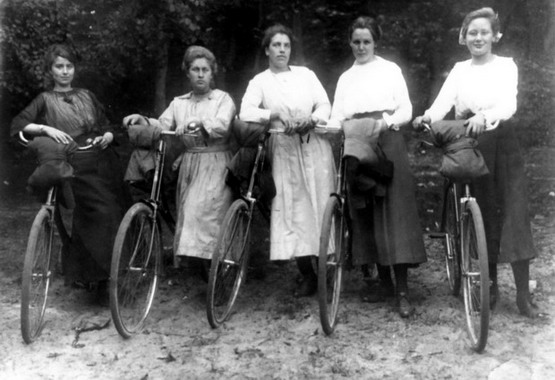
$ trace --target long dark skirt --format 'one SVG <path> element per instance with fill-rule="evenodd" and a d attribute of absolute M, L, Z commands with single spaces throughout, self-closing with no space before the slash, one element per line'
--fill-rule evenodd
<path fill-rule="evenodd" d="M 401 132 L 387 130 L 380 136 L 379 143 L 387 158 L 394 162 L 394 174 L 391 182 L 387 185 L 385 197 L 370 195 L 367 200 L 365 208 L 350 208 L 353 233 L 353 257 L 355 265 L 374 263 L 384 265 L 407 264 L 416 265 L 427 261 L 423 242 L 422 231 L 417 210 L 414 179 L 411 171 L 405 142 Z"/>
<path fill-rule="evenodd" d="M 495 129 L 484 133 L 478 138 L 478 147 L 484 157 L 489 170 L 490 174 L 474 182 L 472 190 L 482 211 L 485 227 L 487 242 L 489 261 L 493 263 L 511 263 L 516 261 L 534 258 L 536 254 L 532 238 L 528 208 L 527 184 L 524 168 L 524 160 L 515 131 L 514 126 L 511 122 L 506 122 Z"/>
<path fill-rule="evenodd" d="M 63 239 L 62 262 L 62 269 L 67 280 L 72 281 L 94 282 L 109 279 L 112 250 L 117 230 L 125 212 L 130 205 L 131 199 L 122 179 L 122 173 L 118 157 L 113 149 L 109 147 L 102 151 L 77 152 L 69 161 L 74 168 L 75 176 L 71 181 L 71 188 L 75 202 L 73 209 L 68 209 L 63 206 L 68 203 L 66 199 L 60 199 L 60 211 L 65 232 L 61 234 Z"/>

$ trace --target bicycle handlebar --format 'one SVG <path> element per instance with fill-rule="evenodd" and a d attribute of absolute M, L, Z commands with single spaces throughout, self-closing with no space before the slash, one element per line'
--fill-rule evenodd
<path fill-rule="evenodd" d="M 78 148 L 79 151 L 84 151 L 92 149 L 97 144 L 93 144 L 93 138 L 88 138 L 86 141 L 86 145 Z M 30 141 L 24 136 L 24 132 L 20 131 L 18 135 L 19 139 L 19 143 L 24 146 L 27 147 Z"/>

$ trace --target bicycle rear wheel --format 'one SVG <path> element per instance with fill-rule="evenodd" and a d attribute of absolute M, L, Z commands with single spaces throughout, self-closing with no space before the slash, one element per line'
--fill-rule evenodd
<path fill-rule="evenodd" d="M 337 323 L 337 318 L 342 282 L 343 265 L 348 245 L 348 231 L 346 220 L 345 210 L 339 197 L 332 195 L 327 202 L 323 218 L 320 238 L 318 268 L 318 294 L 321 324 L 324 331 L 327 335 L 332 334 Z"/>
<path fill-rule="evenodd" d="M 487 342 L 489 322 L 489 278 L 488 259 L 486 242 L 483 221 L 480 210 L 477 204 L 473 199 L 466 202 L 462 216 L 463 220 L 461 233 L 462 239 L 462 262 L 463 292 L 465 308 L 465 313 L 468 331 L 472 347 L 477 352 L 482 352 Z"/>
<path fill-rule="evenodd" d="M 161 237 L 159 221 L 157 217 L 149 206 L 143 203 L 137 203 L 128 210 L 119 227 L 114 246 L 111 267 L 110 290 L 110 307 L 113 321 L 117 330 L 122 337 L 127 338 L 142 331 L 145 322 L 153 303 L 161 268 Z"/>
<path fill-rule="evenodd" d="M 22 279 L 21 308 L 21 330 L 24 341 L 28 344 L 32 343 L 40 334 L 44 325 L 43 323 L 47 302 L 48 291 L 53 275 L 53 271 L 51 267 L 52 259 L 52 249 L 54 244 L 55 234 L 55 224 L 51 211 L 43 207 L 39 211 L 32 225 L 29 236 L 25 255 Z"/>
<path fill-rule="evenodd" d="M 450 182 L 445 192 L 441 231 L 446 234 L 444 240 L 445 256 L 445 262 L 448 282 L 451 292 L 454 296 L 458 296 L 460 292 L 461 278 L 460 239 L 458 225 L 459 220 L 458 215 L 458 199 L 455 184 Z"/>
<path fill-rule="evenodd" d="M 249 206 L 244 200 L 238 199 L 231 205 L 224 218 L 219 235 L 217 246 L 212 256 L 207 295 L 207 317 L 211 327 L 216 328 L 228 318 L 235 302 L 246 271 L 249 252 L 248 245 L 251 217 Z"/>

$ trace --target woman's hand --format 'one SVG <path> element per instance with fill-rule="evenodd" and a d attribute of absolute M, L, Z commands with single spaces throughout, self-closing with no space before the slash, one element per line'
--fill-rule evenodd
<path fill-rule="evenodd" d="M 49 137 L 58 143 L 65 144 L 69 144 L 73 139 L 70 135 L 65 132 L 62 131 L 55 128 L 43 125 L 40 126 L 40 127 L 44 136 L 48 136 Z"/>
<path fill-rule="evenodd" d="M 486 120 L 483 114 L 478 113 L 472 117 L 466 120 L 464 124 L 467 128 L 466 135 L 471 137 L 476 138 L 482 134 L 486 129 Z"/>
<path fill-rule="evenodd" d="M 312 122 L 312 117 L 306 117 L 308 118 L 303 118 L 295 120 L 293 123 L 293 127 L 296 133 L 297 133 L 301 135 L 307 134 L 309 130 L 314 128 L 316 124 Z"/>
<path fill-rule="evenodd" d="M 273 112 L 270 116 L 270 124 L 272 128 L 279 129 L 283 129 L 285 134 L 290 135 L 295 133 L 295 129 L 292 120 L 283 114 L 277 112 Z"/>
<path fill-rule="evenodd" d="M 202 121 L 197 117 L 191 117 L 186 120 L 182 125 L 177 126 L 175 132 L 176 136 L 182 136 L 198 128 L 202 128 Z"/>
<path fill-rule="evenodd" d="M 149 125 L 148 119 L 145 117 L 139 114 L 132 114 L 123 118 L 122 124 L 124 129 L 126 129 L 131 125 L 138 125 L 136 124 L 147 126 L 145 125 Z"/>
<path fill-rule="evenodd" d="M 113 141 L 113 135 L 111 132 L 107 132 L 102 136 L 98 136 L 92 141 L 92 145 L 96 147 L 97 149 L 102 150 L 106 149 Z"/>
<path fill-rule="evenodd" d="M 414 119 L 412 124 L 414 129 L 418 130 L 422 129 L 422 125 L 425 124 L 431 124 L 431 119 L 430 117 L 426 115 L 421 115 L 423 116 L 419 116 Z"/>

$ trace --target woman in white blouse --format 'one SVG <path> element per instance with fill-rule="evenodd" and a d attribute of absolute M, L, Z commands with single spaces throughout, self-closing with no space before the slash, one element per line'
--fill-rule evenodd
<path fill-rule="evenodd" d="M 312 265 L 312 257 L 317 256 L 319 247 L 319 233 L 326 202 L 334 186 L 335 166 L 330 143 L 326 138 L 311 132 L 315 124 L 326 121 L 329 117 L 331 107 L 326 92 L 314 73 L 306 67 L 288 65 L 291 52 L 292 33 L 290 29 L 281 25 L 273 25 L 266 30 L 262 42 L 262 46 L 268 59 L 269 68 L 255 76 L 249 83 L 241 103 L 240 118 L 245 121 L 266 124 L 270 123 L 272 127 L 284 129 L 285 133 L 272 135 L 269 142 L 273 176 L 276 186 L 277 195 L 272 202 L 271 217 L 270 260 L 288 260 L 295 257 L 303 279 L 294 293 L 298 296 L 309 296 L 317 291 L 317 278 Z"/>
<path fill-rule="evenodd" d="M 336 89 L 332 112 L 332 120 L 338 120 L 344 124 L 354 119 L 367 120 L 369 126 L 375 122 L 382 131 L 377 144 L 394 166 L 392 179 L 386 186 L 385 196 L 376 192 L 370 193 L 364 204 L 350 207 L 353 224 L 353 256 L 356 264 L 363 264 L 377 263 L 380 280 L 379 286 L 363 294 L 363 299 L 369 302 L 376 302 L 393 295 L 396 289 L 398 310 L 401 317 L 408 318 L 414 310 L 408 299 L 408 267 L 417 265 L 426 261 L 426 257 L 416 205 L 414 181 L 409 164 L 405 142 L 399 128 L 410 121 L 412 114 L 412 107 L 405 82 L 401 70 L 397 65 L 374 54 L 374 48 L 382 33 L 374 18 L 360 17 L 354 21 L 349 30 L 349 41 L 355 60 L 354 65 L 340 76 Z M 395 287 L 393 284 L 390 265 L 395 275 Z"/>
<path fill-rule="evenodd" d="M 498 17 L 491 8 L 482 8 L 467 14 L 460 29 L 459 44 L 467 46 L 472 59 L 456 63 L 446 80 L 433 105 L 412 123 L 418 129 L 422 122 L 430 123 L 442 119 L 454 106 L 456 119 L 465 119 L 469 135 L 478 138 L 478 146 L 486 161 L 490 174 L 474 182 L 474 191 L 484 218 L 490 266 L 489 271 L 492 282 L 490 294 L 493 308 L 499 296 L 497 280 L 497 263 L 511 263 L 517 290 L 516 303 L 521 314 L 530 317 L 534 317 L 529 289 L 529 262 L 536 254 L 533 244 L 527 207 L 526 186 L 523 158 L 513 124 L 509 120 L 516 111 L 518 70 L 512 59 L 492 54 L 492 47 L 501 37 Z"/>
<path fill-rule="evenodd" d="M 185 256 L 205 260 L 201 261 L 206 269 L 217 244 L 217 237 L 222 220 L 232 200 L 231 190 L 225 185 L 226 166 L 232 157 L 229 144 L 230 126 L 236 112 L 233 100 L 226 92 L 212 88 L 217 67 L 214 55 L 208 49 L 198 46 L 191 46 L 185 51 L 182 67 L 190 83 L 192 91 L 184 95 L 176 97 L 158 119 L 147 119 L 140 115 L 129 115 L 123 120 L 124 125 L 141 123 L 159 127 L 165 130 L 175 130 L 176 136 L 180 136 L 184 149 L 173 165 L 173 170 L 179 171 L 176 191 L 177 221 L 173 247 L 175 258 L 175 264 L 179 265 L 179 259 Z M 205 131 L 205 135 L 197 137 L 184 135 L 184 131 L 193 122 Z"/>

